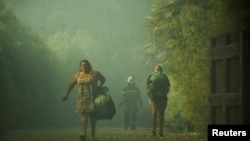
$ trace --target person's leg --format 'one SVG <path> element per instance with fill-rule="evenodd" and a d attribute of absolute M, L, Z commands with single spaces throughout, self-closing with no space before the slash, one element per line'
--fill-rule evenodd
<path fill-rule="evenodd" d="M 131 121 L 130 125 L 132 130 L 135 130 L 136 128 L 136 121 L 137 111 L 137 107 L 133 107 L 131 110 Z"/>
<path fill-rule="evenodd" d="M 127 107 L 126 109 L 125 107 L 124 112 L 124 129 L 128 129 L 129 123 L 130 112 Z"/>
<path fill-rule="evenodd" d="M 164 102 L 160 103 L 159 103 L 158 107 L 159 111 L 159 116 L 158 114 L 159 120 L 159 134 L 161 138 L 164 138 L 163 133 L 164 119 L 165 111 L 166 107 L 166 103 Z"/>
<path fill-rule="evenodd" d="M 85 112 L 84 111 L 81 115 L 81 127 L 82 125 L 81 129 L 81 133 L 80 137 L 81 141 L 85 141 L 86 139 L 86 133 L 88 121 L 88 114 Z"/>
<path fill-rule="evenodd" d="M 151 136 L 155 135 L 157 123 L 157 110 L 155 102 L 150 101 L 152 102 L 150 102 L 151 108 L 151 115 L 152 129 L 152 135 Z"/>
<path fill-rule="evenodd" d="M 96 131 L 95 133 L 96 129 L 95 131 L 96 125 L 96 118 L 95 120 L 92 116 L 92 118 L 90 118 L 91 128 L 91 137 L 94 138 L 95 138 L 95 135 Z"/>
<path fill-rule="evenodd" d="M 162 133 L 163 133 L 164 117 L 164 112 L 165 114 L 164 110 L 160 110 L 159 113 L 159 132 Z"/>

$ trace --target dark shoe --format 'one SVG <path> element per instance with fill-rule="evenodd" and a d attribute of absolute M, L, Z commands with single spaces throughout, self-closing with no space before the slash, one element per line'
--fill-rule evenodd
<path fill-rule="evenodd" d="M 95 131 L 92 131 L 91 134 L 91 138 L 95 138 Z"/>
<path fill-rule="evenodd" d="M 152 131 L 150 136 L 153 137 L 157 134 L 156 133 L 155 131 Z"/>
<path fill-rule="evenodd" d="M 137 128 L 135 126 L 130 126 L 132 127 L 129 129 L 134 130 Z"/>
<path fill-rule="evenodd" d="M 136 130 L 136 128 L 135 127 L 131 127 L 131 130 Z"/>
<path fill-rule="evenodd" d="M 95 137 L 91 137 L 91 141 L 98 141 Z"/>
<path fill-rule="evenodd" d="M 160 139 L 164 139 L 164 137 L 163 133 L 159 133 Z"/>
<path fill-rule="evenodd" d="M 128 128 L 128 126 L 125 126 L 124 129 L 127 130 Z"/>
<path fill-rule="evenodd" d="M 80 135 L 80 141 L 87 141 L 87 139 L 86 135 Z"/>
<path fill-rule="evenodd" d="M 91 141 L 97 141 L 96 137 L 95 139 L 95 134 L 91 134 Z"/>

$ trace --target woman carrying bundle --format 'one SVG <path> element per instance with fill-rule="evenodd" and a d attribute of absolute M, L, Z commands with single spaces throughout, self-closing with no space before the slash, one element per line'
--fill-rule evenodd
<path fill-rule="evenodd" d="M 169 91 L 170 83 L 170 82 L 166 74 L 163 73 L 163 70 L 161 66 L 160 65 L 156 65 L 152 74 L 150 74 L 147 80 L 147 84 L 146 87 L 148 91 L 147 90 L 147 94 L 149 98 L 151 108 L 151 112 L 152 128 L 151 136 L 155 136 L 156 134 L 157 118 L 159 121 L 158 120 L 159 125 L 159 135 L 161 139 L 164 139 L 163 133 L 164 117 L 165 110 L 167 106 L 167 102 L 168 100 L 167 95 Z"/>

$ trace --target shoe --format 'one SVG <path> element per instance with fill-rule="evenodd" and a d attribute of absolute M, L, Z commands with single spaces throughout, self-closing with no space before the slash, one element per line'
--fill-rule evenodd
<path fill-rule="evenodd" d="M 80 135 L 80 141 L 87 141 L 87 139 L 86 135 Z"/>
<path fill-rule="evenodd" d="M 156 133 L 155 131 L 152 131 L 150 136 L 153 137 L 157 134 Z"/>
<path fill-rule="evenodd" d="M 130 126 L 132 127 L 129 129 L 134 130 L 137 128 L 135 126 Z"/>
<path fill-rule="evenodd" d="M 160 139 L 164 139 L 164 137 L 163 133 L 159 133 Z"/>
<path fill-rule="evenodd" d="M 91 137 L 91 141 L 98 141 L 95 137 Z"/>
<path fill-rule="evenodd" d="M 131 130 L 136 130 L 136 128 L 135 127 L 131 127 Z"/>
<path fill-rule="evenodd" d="M 97 141 L 96 137 L 94 136 L 96 135 L 91 135 L 91 141 Z"/>
<path fill-rule="evenodd" d="M 137 129 L 136 128 L 136 125 L 133 121 L 130 125 L 130 129 L 133 130 Z"/>

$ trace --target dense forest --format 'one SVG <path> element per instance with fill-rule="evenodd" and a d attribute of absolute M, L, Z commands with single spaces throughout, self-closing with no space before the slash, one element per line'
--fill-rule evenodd
<path fill-rule="evenodd" d="M 57 98 L 53 94 L 57 84 L 53 83 L 55 80 L 60 81 L 60 77 L 58 73 L 59 69 L 58 64 L 54 63 L 56 59 L 48 48 L 46 48 L 46 44 L 38 34 L 32 31 L 29 27 L 25 26 L 21 23 L 10 9 L 6 8 L 2 0 L 0 2 L 0 48 L 0 67 L 1 65 L 0 73 L 1 89 L 0 87 L 1 95 L 0 101 L 1 107 L 1 127 L 7 128 L 8 127 L 28 127 L 32 125 L 40 126 L 43 125 L 45 126 L 52 123 L 51 117 L 55 116 L 57 113 L 46 109 L 54 109 L 56 112 L 56 108 L 53 104 L 53 101 Z"/>
<path fill-rule="evenodd" d="M 249 25 L 249 2 L 246 0 L 223 0 L 219 1 L 215 0 L 151 0 L 152 12 L 144 19 L 143 26 L 144 30 L 140 30 L 145 36 L 145 42 L 141 36 L 138 44 L 134 41 L 129 42 L 125 35 L 113 32 L 113 38 L 119 36 L 123 36 L 124 44 L 120 45 L 118 41 L 111 44 L 116 47 L 122 46 L 116 50 L 104 47 L 108 46 L 95 41 L 95 38 L 91 38 L 89 33 L 79 28 L 74 30 L 74 34 L 69 31 L 63 29 L 63 25 L 58 28 L 62 29 L 50 34 L 55 25 L 49 22 L 48 34 L 42 34 L 37 30 L 33 29 L 30 25 L 20 20 L 11 7 L 7 6 L 4 0 L 0 0 L 0 112 L 1 116 L 0 123 L 0 129 L 11 128 L 40 127 L 53 126 L 71 125 L 69 115 L 60 109 L 66 108 L 73 113 L 72 106 L 55 104 L 55 102 L 59 102 L 73 73 L 78 71 L 77 65 L 81 58 L 77 56 L 88 56 L 93 60 L 97 62 L 108 60 L 97 67 L 98 69 L 103 67 L 105 72 L 108 76 L 115 75 L 115 79 L 120 76 L 126 78 L 128 73 L 122 74 L 109 70 L 114 68 L 105 67 L 105 64 L 124 57 L 120 63 L 125 60 L 132 62 L 142 63 L 139 66 L 136 64 L 127 67 L 139 70 L 141 66 L 148 65 L 150 69 L 153 61 L 162 64 L 171 81 L 171 91 L 169 95 L 169 102 L 166 114 L 166 127 L 171 130 L 194 131 L 205 132 L 209 119 L 209 105 L 208 101 L 209 89 L 209 43 L 210 37 L 224 32 L 242 30 L 247 29 Z M 98 60 L 93 56 L 87 54 L 94 52 L 98 55 L 106 53 L 107 55 Z M 97 32 L 98 38 L 104 38 L 108 40 L 105 35 L 101 35 L 101 33 Z M 48 21 L 54 19 L 58 13 L 54 12 Z M 131 29 L 127 26 L 125 30 L 134 31 L 139 25 Z M 142 74 L 140 70 L 137 74 L 146 79 L 146 74 Z M 78 48 L 83 44 L 87 44 L 91 47 Z M 112 65 L 119 71 L 118 63 Z M 127 51 L 133 57 L 127 57 Z M 114 84 L 115 90 L 120 87 Z M 73 56 L 67 52 L 75 52 Z M 95 30 L 105 30 L 97 27 Z M 129 36 L 135 37 L 138 35 L 134 34 Z M 39 1 L 33 0 L 34 4 Z M 95 47 L 100 45 L 100 49 Z M 144 87 L 144 82 L 140 85 Z M 57 19 L 59 23 L 61 19 Z"/>

